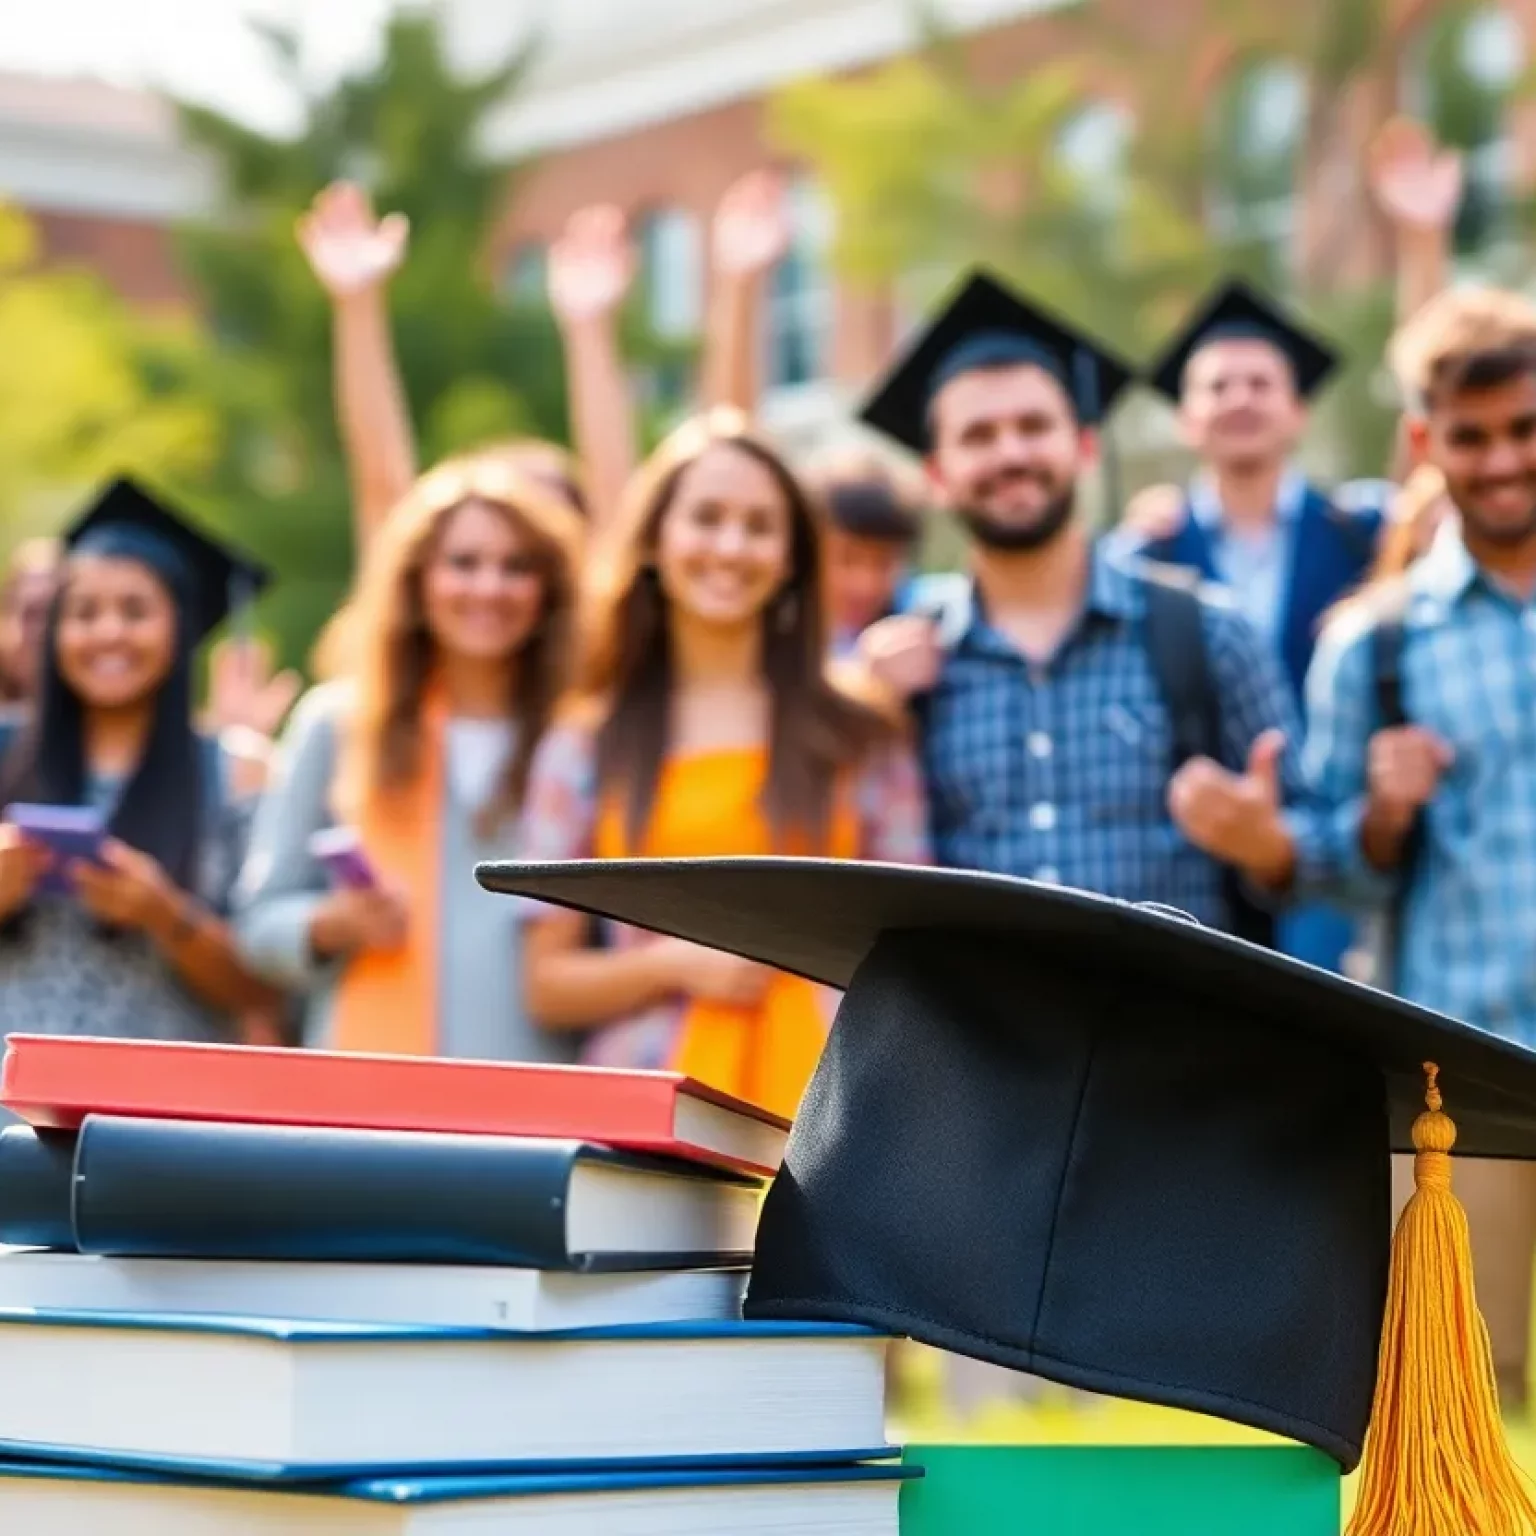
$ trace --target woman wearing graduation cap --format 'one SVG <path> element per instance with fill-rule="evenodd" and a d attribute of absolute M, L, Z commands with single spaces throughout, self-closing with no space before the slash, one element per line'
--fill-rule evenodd
<path fill-rule="evenodd" d="M 40 681 L 31 721 L 8 733 L 0 769 L 0 802 L 8 808 L 0 836 L 0 990 L 6 1018 L 42 1032 L 205 1039 L 229 1036 L 235 1016 L 269 996 L 240 960 L 224 915 L 243 847 L 243 820 L 227 788 L 225 755 L 193 727 L 192 658 L 199 643 L 227 616 L 233 594 L 254 596 L 266 574 L 213 542 L 129 481 L 116 481 L 65 537 L 66 555 L 43 638 Z M 105 823 L 105 836 L 64 844 L 43 808 L 94 809 Z"/>
<path fill-rule="evenodd" d="M 683 426 L 657 450 L 630 488 L 609 562 L 593 576 L 582 698 L 546 741 L 535 764 L 525 816 L 524 849 L 538 857 L 824 852 L 844 859 L 927 860 L 924 804 L 914 758 L 900 739 L 899 724 L 826 674 L 817 505 L 788 468 L 732 411 L 718 411 Z M 810 984 L 689 945 L 651 942 L 625 929 L 606 947 L 591 947 L 586 926 L 566 913 L 540 912 L 528 940 L 528 999 L 533 1016 L 554 1034 L 601 1028 L 588 1056 L 601 1064 L 671 1068 L 790 1116 L 824 1042 L 828 1013 Z"/>

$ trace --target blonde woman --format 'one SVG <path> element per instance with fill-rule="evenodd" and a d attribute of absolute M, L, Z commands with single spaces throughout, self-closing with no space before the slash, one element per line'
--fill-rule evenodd
<path fill-rule="evenodd" d="M 480 893 L 471 872 L 478 859 L 510 856 L 532 757 L 561 692 L 569 650 L 579 518 L 540 484 L 494 456 L 476 456 L 442 465 L 423 478 L 380 528 L 364 569 L 350 630 L 346 675 L 313 691 L 296 709 L 256 823 L 239 899 L 238 933 L 249 961 L 271 982 L 306 993 L 304 1043 L 346 1049 L 513 1059 L 569 1056 L 570 1042 L 526 1027 L 521 1010 L 519 909 Z M 365 888 L 334 886 L 312 845 L 315 833 L 348 828 L 372 878 Z"/>

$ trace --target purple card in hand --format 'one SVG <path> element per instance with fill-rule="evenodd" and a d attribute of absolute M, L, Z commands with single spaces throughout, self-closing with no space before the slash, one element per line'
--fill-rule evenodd
<path fill-rule="evenodd" d="M 92 808 L 17 803 L 7 806 L 3 819 L 18 827 L 29 840 L 48 848 L 54 860 L 39 884 L 39 892 L 65 896 L 72 891 L 65 869 L 73 861 L 100 862 L 102 845 L 106 835 L 105 817 Z"/>
<path fill-rule="evenodd" d="M 346 827 L 335 827 L 316 833 L 309 841 L 310 852 L 326 869 L 334 884 L 346 889 L 371 890 L 378 886 L 377 875 L 367 858 L 354 831 Z"/>

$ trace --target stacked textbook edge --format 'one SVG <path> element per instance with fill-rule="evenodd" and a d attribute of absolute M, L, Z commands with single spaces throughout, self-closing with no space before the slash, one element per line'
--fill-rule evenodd
<path fill-rule="evenodd" d="M 134 1042 L 11 1036 L 0 1078 L 0 1104 L 27 1120 L 0 1135 L 0 1281 L 0 1525 L 45 1534 L 176 1530 L 189 1536 L 320 1528 L 359 1533 L 524 1532 L 641 1536 L 727 1530 L 750 1536 L 804 1527 L 859 1536 L 895 1536 L 900 1469 L 884 1442 L 884 1338 L 857 1327 L 743 1323 L 739 1310 L 762 1188 L 784 1146 L 784 1124 L 675 1076 Z"/>

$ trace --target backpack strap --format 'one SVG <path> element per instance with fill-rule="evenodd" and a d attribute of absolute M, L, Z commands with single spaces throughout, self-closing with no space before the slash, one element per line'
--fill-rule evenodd
<path fill-rule="evenodd" d="M 1170 721 L 1173 749 L 1172 772 L 1198 755 L 1221 760 L 1221 704 L 1209 658 L 1197 575 L 1185 571 L 1160 568 L 1146 573 L 1145 640 L 1151 665 Z M 1267 948 L 1275 948 L 1275 917 L 1248 898 L 1238 871 L 1223 866 L 1222 884 L 1230 931 L 1240 938 Z"/>
<path fill-rule="evenodd" d="M 1407 587 L 1401 587 L 1382 608 L 1369 634 L 1372 677 L 1375 699 L 1376 730 L 1394 729 L 1410 724 L 1404 696 L 1403 667 L 1406 642 L 1405 617 L 1407 602 Z M 1421 856 L 1425 837 L 1423 810 L 1415 818 L 1404 840 L 1391 899 L 1384 917 L 1381 961 L 1384 981 L 1394 979 L 1405 915 L 1406 902 L 1415 866 Z"/>
<path fill-rule="evenodd" d="M 1182 569 L 1170 568 L 1148 575 L 1146 582 L 1145 640 L 1158 687 L 1171 722 L 1174 770 L 1198 755 L 1220 759 L 1220 706 L 1210 669 L 1197 578 Z"/>

